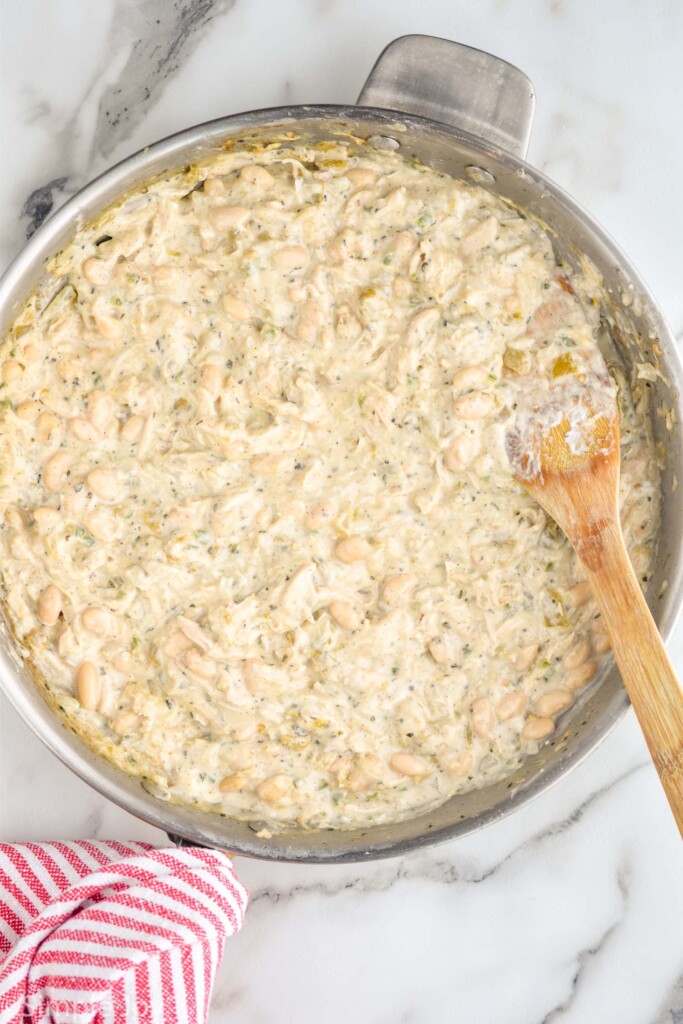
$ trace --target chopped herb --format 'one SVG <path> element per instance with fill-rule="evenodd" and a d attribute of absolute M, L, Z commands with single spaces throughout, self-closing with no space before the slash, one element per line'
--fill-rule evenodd
<path fill-rule="evenodd" d="M 83 543 L 86 547 L 90 547 L 94 546 L 96 542 L 94 537 L 82 527 L 79 525 L 73 526 L 73 536 Z"/>

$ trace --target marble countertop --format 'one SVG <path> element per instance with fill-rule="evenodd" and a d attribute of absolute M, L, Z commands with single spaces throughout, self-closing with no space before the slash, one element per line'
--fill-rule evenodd
<path fill-rule="evenodd" d="M 577 197 L 621 243 L 652 287 L 679 340 L 683 341 L 683 201 L 683 134 L 681 127 L 683 8 L 676 0 L 527 0 L 373 0 L 98 0 L 65 0 L 61 5 L 25 0 L 0 12 L 2 187 L 0 191 L 0 265 L 5 266 L 48 213 L 102 169 L 143 145 L 186 126 L 231 112 L 285 103 L 353 101 L 380 50 L 390 39 L 410 31 L 445 36 L 491 51 L 528 72 L 539 101 L 529 159 Z M 227 947 L 214 994 L 211 1021 L 245 1024 L 344 1024 L 349 1018 L 367 1024 L 677 1024 L 683 1023 L 683 850 L 631 712 L 596 753 L 553 789 L 506 820 L 474 836 L 401 859 L 342 867 L 286 866 L 237 859 L 238 872 L 253 894 L 245 928 Z M 161 844 L 164 836 L 107 802 L 57 763 L 4 701 L 0 706 L 0 837 L 4 840 L 74 838 L 138 838 Z M 683 674 L 683 628 L 669 646 L 679 673 Z"/>

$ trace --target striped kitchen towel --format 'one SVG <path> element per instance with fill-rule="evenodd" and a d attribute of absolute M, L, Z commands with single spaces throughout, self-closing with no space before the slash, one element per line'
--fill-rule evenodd
<path fill-rule="evenodd" d="M 211 989 L 225 939 L 240 930 L 247 902 L 247 892 L 236 878 L 231 861 L 219 852 L 198 848 L 159 849 L 140 843 L 78 841 L 0 845 L 0 998 L 0 1024 L 198 1024 L 206 1021 Z"/>

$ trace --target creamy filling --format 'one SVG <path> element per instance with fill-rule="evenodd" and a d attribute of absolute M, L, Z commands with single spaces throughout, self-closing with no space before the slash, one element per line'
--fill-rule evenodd
<path fill-rule="evenodd" d="M 549 238 L 540 227 L 492 195 L 389 153 L 354 152 L 340 140 L 312 148 L 282 140 L 255 152 L 230 152 L 146 186 L 82 229 L 47 268 L 62 287 L 47 304 L 45 288 L 30 296 L 3 343 L 0 460 L 4 599 L 8 617 L 54 705 L 89 744 L 160 795 L 238 816 L 317 826 L 345 827 L 391 821 L 509 774 L 555 730 L 557 720 L 608 663 L 609 644 L 576 556 L 555 525 L 512 477 L 504 440 L 515 424 L 520 390 L 540 384 L 564 401 L 579 368 L 596 364 L 596 301 L 558 269 Z M 622 517 L 626 541 L 639 576 L 647 580 L 657 521 L 657 469 L 643 411 L 622 387 Z M 613 401 L 614 385 L 602 375 L 598 394 Z"/>

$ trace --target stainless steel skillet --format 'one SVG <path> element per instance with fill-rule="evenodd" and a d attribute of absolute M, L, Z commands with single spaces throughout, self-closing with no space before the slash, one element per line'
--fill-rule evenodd
<path fill-rule="evenodd" d="M 289 131 L 306 140 L 319 141 L 343 133 L 365 145 L 396 149 L 454 176 L 478 183 L 510 200 L 551 229 L 558 259 L 577 267 L 583 253 L 595 264 L 604 281 L 603 313 L 627 370 L 634 376 L 637 363 L 652 363 L 659 371 L 656 380 L 647 382 L 652 426 L 661 454 L 662 524 L 649 598 L 658 627 L 665 637 L 671 632 L 683 595 L 683 509 L 673 481 L 683 479 L 683 374 L 672 335 L 648 290 L 626 258 L 589 215 L 556 186 L 524 161 L 533 115 L 534 97 L 530 82 L 520 71 L 490 55 L 445 40 L 409 35 L 391 43 L 377 61 L 356 106 L 307 106 L 278 108 L 235 115 L 192 128 L 141 151 L 102 175 L 68 202 L 34 236 L 0 283 L 0 325 L 4 331 L 19 303 L 44 273 L 45 261 L 67 241 L 81 223 L 91 219 L 118 196 L 159 173 L 187 164 L 234 139 L 235 146 Z M 399 823 L 351 831 L 301 830 L 260 834 L 263 822 L 246 823 L 162 801 L 143 788 L 142 783 L 99 758 L 65 727 L 43 700 L 5 628 L 0 636 L 0 684 L 15 707 L 45 744 L 83 779 L 132 813 L 184 840 L 266 858 L 296 861 L 333 862 L 391 856 L 471 832 L 501 818 L 545 790 L 591 752 L 627 709 L 628 701 L 615 669 L 587 693 L 554 737 L 512 777 L 487 788 L 456 797 L 435 810 Z"/>

